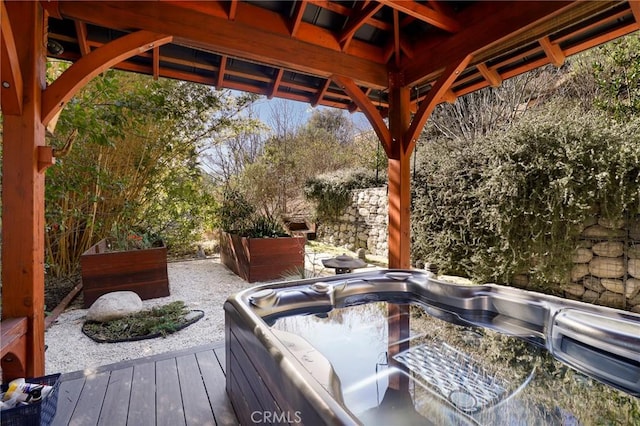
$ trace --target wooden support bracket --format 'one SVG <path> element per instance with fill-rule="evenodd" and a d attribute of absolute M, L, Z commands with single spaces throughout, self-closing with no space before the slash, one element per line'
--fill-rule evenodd
<path fill-rule="evenodd" d="M 55 164 L 55 158 L 53 152 L 53 148 L 50 146 L 37 146 L 37 153 L 38 163 L 37 167 L 39 172 L 43 172 L 49 167 Z"/>
<path fill-rule="evenodd" d="M 140 53 L 172 41 L 173 37 L 146 31 L 138 31 L 126 35 L 99 47 L 77 61 L 44 91 L 42 97 L 42 122 L 46 125 L 55 115 L 73 96 L 79 90 L 89 81 L 96 76 L 114 65 Z"/>
<path fill-rule="evenodd" d="M 371 101 L 361 89 L 357 85 L 353 80 L 347 77 L 332 74 L 331 79 L 347 93 L 368 119 L 381 142 L 388 156 L 391 152 L 392 138 L 389 130 L 383 120 L 382 116 Z"/>

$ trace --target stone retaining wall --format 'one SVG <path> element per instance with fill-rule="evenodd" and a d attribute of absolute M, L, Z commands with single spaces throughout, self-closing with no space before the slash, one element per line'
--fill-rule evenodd
<path fill-rule="evenodd" d="M 607 306 L 626 309 L 640 313 L 640 217 L 630 221 L 620 221 L 616 223 L 600 218 L 594 218 L 585 224 L 579 248 L 573 254 L 573 265 L 570 276 L 562 285 L 566 297 Z M 352 204 L 337 221 L 319 223 L 317 236 L 318 240 L 336 246 L 344 247 L 352 251 L 362 248 L 373 255 L 388 256 L 388 199 L 386 187 L 352 191 Z M 527 287 L 528 279 L 525 275 L 514 276 L 513 283 L 520 287 Z"/>
<path fill-rule="evenodd" d="M 352 191 L 352 202 L 343 215 L 333 222 L 321 222 L 318 227 L 317 234 L 317 239 L 328 244 L 345 248 L 352 251 L 362 248 L 372 255 L 388 256 L 388 246 L 387 242 L 388 236 L 388 196 L 386 187 L 380 187 Z"/>

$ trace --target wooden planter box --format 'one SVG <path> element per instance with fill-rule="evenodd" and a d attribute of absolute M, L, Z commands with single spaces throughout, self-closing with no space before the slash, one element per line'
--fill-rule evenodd
<path fill-rule="evenodd" d="M 305 238 L 301 236 L 293 237 L 263 238 L 248 238 L 223 232 L 220 237 L 221 259 L 222 263 L 247 282 L 265 281 L 279 279 L 288 273 L 297 272 L 304 267 L 304 254 Z"/>
<path fill-rule="evenodd" d="M 133 291 L 139 295 L 142 300 L 153 298 L 170 296 L 167 269 L 167 248 L 163 247 L 116 252 L 107 251 L 106 239 L 101 241 L 87 250 L 80 258 L 84 303 L 84 307 L 88 308 L 100 296 L 107 293 L 117 291 Z"/>

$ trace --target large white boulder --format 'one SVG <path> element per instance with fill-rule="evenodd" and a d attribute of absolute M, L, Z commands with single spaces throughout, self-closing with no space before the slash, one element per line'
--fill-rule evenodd
<path fill-rule="evenodd" d="M 141 298 L 135 292 L 129 291 L 119 291 L 105 294 L 101 296 L 92 304 L 87 313 L 86 319 L 90 321 L 104 322 L 125 317 L 125 316 L 142 311 L 143 305 Z"/>

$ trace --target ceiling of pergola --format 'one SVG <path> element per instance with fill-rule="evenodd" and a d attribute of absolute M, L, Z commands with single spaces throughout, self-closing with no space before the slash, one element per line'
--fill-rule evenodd
<path fill-rule="evenodd" d="M 355 111 L 357 107 L 350 96 L 331 77 L 335 75 L 352 80 L 384 115 L 388 104 L 387 89 L 391 81 L 412 88 L 412 103 L 423 97 L 449 64 L 472 54 L 466 69 L 459 73 L 443 100 L 449 100 L 487 86 L 498 86 L 504 79 L 547 64 L 561 65 L 565 57 L 639 29 L 633 14 L 639 10 L 637 3 L 623 1 L 541 2 L 501 1 L 320 1 L 258 1 L 41 2 L 50 12 L 48 38 L 62 44 L 65 52 L 49 56 L 74 61 L 106 43 L 136 30 L 146 30 L 173 36 L 173 42 L 141 53 L 118 64 L 115 68 L 261 94 Z"/>

